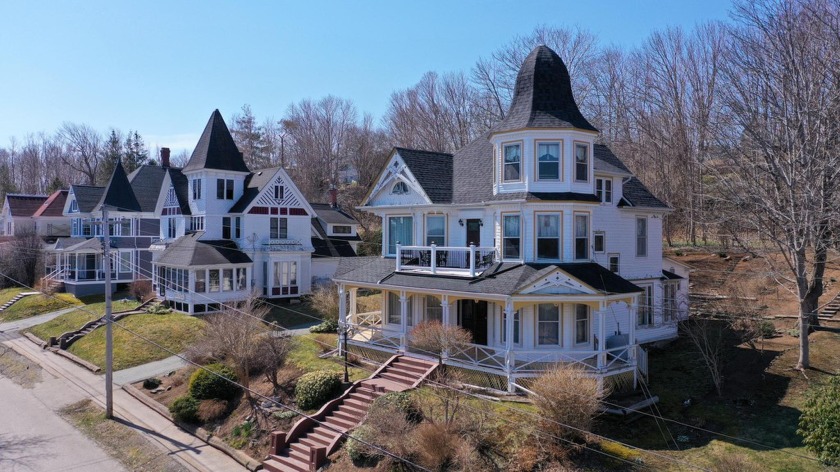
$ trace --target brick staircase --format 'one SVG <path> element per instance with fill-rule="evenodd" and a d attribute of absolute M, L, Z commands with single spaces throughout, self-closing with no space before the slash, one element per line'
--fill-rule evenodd
<path fill-rule="evenodd" d="M 355 383 L 340 397 L 328 403 L 310 418 L 303 418 L 295 424 L 288 433 L 276 431 L 272 433 L 270 454 L 263 463 L 263 469 L 272 472 L 313 472 L 323 465 L 327 456 L 336 451 L 340 446 L 344 438 L 342 434 L 360 425 L 364 419 L 372 402 L 380 396 L 390 392 L 403 391 L 414 388 L 427 378 L 438 365 L 432 362 L 398 355 L 393 357 L 370 377 Z"/>
<path fill-rule="evenodd" d="M 820 320 L 831 320 L 835 318 L 840 310 L 840 293 L 835 298 L 820 310 L 818 316 Z"/>
<path fill-rule="evenodd" d="M 0 312 L 2 312 L 21 299 L 27 296 L 38 294 L 40 292 L 22 292 L 17 295 L 2 305 L 0 305 Z"/>

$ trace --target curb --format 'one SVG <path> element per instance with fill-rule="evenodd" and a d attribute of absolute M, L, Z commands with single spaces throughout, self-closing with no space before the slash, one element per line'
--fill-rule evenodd
<path fill-rule="evenodd" d="M 48 346 L 48 343 L 42 340 L 33 334 L 29 332 L 23 332 L 22 335 L 37 345 L 44 349 Z"/>
<path fill-rule="evenodd" d="M 99 373 L 101 370 L 101 368 L 64 350 L 60 349 L 49 349 L 58 355 L 62 356 L 79 365 L 89 370 L 94 373 Z"/>
<path fill-rule="evenodd" d="M 166 407 L 154 400 L 132 385 L 128 384 L 123 384 L 122 389 L 127 393 L 155 411 L 176 425 L 181 429 L 197 437 L 204 442 L 228 455 L 250 471 L 254 472 L 262 469 L 262 463 L 252 458 L 246 454 L 230 446 L 217 437 L 207 431 L 203 428 L 185 424 L 174 419 Z"/>

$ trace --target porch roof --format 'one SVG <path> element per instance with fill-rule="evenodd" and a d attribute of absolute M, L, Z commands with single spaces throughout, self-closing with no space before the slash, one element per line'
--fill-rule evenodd
<path fill-rule="evenodd" d="M 395 272 L 393 259 L 377 257 L 341 258 L 334 279 L 340 281 L 402 287 L 409 289 L 422 289 L 459 292 L 505 295 L 516 295 L 539 279 L 559 270 L 591 287 L 597 292 L 603 294 L 617 294 L 642 292 L 640 288 L 598 264 L 592 263 L 566 263 L 550 264 L 522 263 L 498 263 L 485 271 L 479 277 L 471 278 L 415 273 Z"/>
<path fill-rule="evenodd" d="M 205 232 L 196 232 L 179 238 L 173 242 L 161 253 L 158 264 L 160 265 L 182 267 L 252 263 L 251 257 L 238 249 L 235 242 L 227 240 L 198 240 Z"/>

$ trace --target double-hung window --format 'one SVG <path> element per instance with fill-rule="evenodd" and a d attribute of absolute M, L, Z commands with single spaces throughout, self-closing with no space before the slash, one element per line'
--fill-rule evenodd
<path fill-rule="evenodd" d="M 638 309 L 638 326 L 649 326 L 653 324 L 654 307 L 653 304 L 653 285 L 640 286 L 644 291 L 640 297 Z"/>
<path fill-rule="evenodd" d="M 605 233 L 602 231 L 596 231 L 593 236 L 593 251 L 596 253 L 603 253 L 605 250 Z"/>
<path fill-rule="evenodd" d="M 581 182 L 589 182 L 589 147 L 587 144 L 577 143 L 575 145 L 575 180 Z"/>
<path fill-rule="evenodd" d="M 521 326 L 520 311 L 515 311 L 513 318 L 514 318 L 513 325 L 513 343 L 517 345 L 521 344 L 521 339 L 520 334 L 521 330 Z M 503 313 L 502 322 L 502 330 L 501 328 L 502 337 L 501 341 L 506 344 L 507 340 L 507 313 Z"/>
<path fill-rule="evenodd" d="M 575 228 L 574 226 L 575 234 L 575 260 L 582 260 L 589 259 L 589 216 L 585 214 L 575 214 L 574 216 Z"/>
<path fill-rule="evenodd" d="M 560 218 L 559 214 L 537 214 L 537 259 L 544 259 L 555 260 L 560 259 Z"/>
<path fill-rule="evenodd" d="M 177 227 L 175 218 L 167 218 L 167 236 L 170 240 L 171 239 L 175 238 L 177 234 Z"/>
<path fill-rule="evenodd" d="M 272 217 L 270 220 L 270 239 L 286 239 L 288 236 L 288 219 L 284 218 Z"/>
<path fill-rule="evenodd" d="M 521 259 L 521 230 L 520 215 L 503 215 L 503 259 Z"/>
<path fill-rule="evenodd" d="M 229 217 L 223 217 L 222 220 L 222 239 L 231 239 L 231 218 Z"/>
<path fill-rule="evenodd" d="M 132 257 L 133 253 L 129 251 L 125 251 L 118 253 L 120 254 L 120 258 L 119 271 L 123 273 L 127 273 L 132 272 Z"/>
<path fill-rule="evenodd" d="M 561 320 L 560 311 L 560 306 L 553 304 L 538 304 L 537 309 L 538 322 L 537 331 L 537 341 L 538 345 L 559 345 L 561 340 L 561 331 L 560 324 Z"/>
<path fill-rule="evenodd" d="M 401 304 L 399 295 L 393 292 L 388 292 L 387 299 L 387 322 L 390 324 L 401 324 Z"/>
<path fill-rule="evenodd" d="M 396 255 L 396 245 L 409 246 L 413 245 L 413 218 L 409 216 L 397 216 L 388 218 L 388 255 Z"/>
<path fill-rule="evenodd" d="M 445 216 L 439 215 L 431 215 L 426 217 L 426 245 L 430 245 L 434 244 L 438 246 L 445 246 L 445 231 L 446 225 Z"/>
<path fill-rule="evenodd" d="M 647 219 L 644 217 L 637 217 L 636 222 L 636 257 L 642 257 L 647 256 Z"/>
<path fill-rule="evenodd" d="M 618 254 L 610 254 L 609 257 L 609 270 L 614 273 L 619 273 L 620 269 L 620 255 Z"/>
<path fill-rule="evenodd" d="M 234 193 L 234 180 L 230 179 L 217 179 L 217 199 L 221 199 L 232 200 Z"/>
<path fill-rule="evenodd" d="M 191 183 L 192 185 L 192 200 L 200 200 L 202 197 L 202 179 L 192 179 Z"/>
<path fill-rule="evenodd" d="M 603 203 L 612 203 L 612 179 L 597 178 L 596 181 L 596 195 L 599 200 Z"/>
<path fill-rule="evenodd" d="M 537 147 L 538 165 L 538 180 L 559 180 L 560 176 L 560 147 L 559 143 L 538 143 Z"/>
<path fill-rule="evenodd" d="M 233 238 L 236 239 L 240 239 L 241 237 L 241 217 L 234 217 L 234 225 Z"/>
<path fill-rule="evenodd" d="M 521 144 L 508 144 L 503 146 L 503 156 L 504 162 L 503 173 L 502 173 L 504 181 L 517 181 L 521 180 Z"/>
<path fill-rule="evenodd" d="M 575 343 L 577 344 L 588 343 L 590 338 L 589 329 L 590 324 L 589 319 L 590 310 L 588 305 L 583 304 L 575 304 Z"/>

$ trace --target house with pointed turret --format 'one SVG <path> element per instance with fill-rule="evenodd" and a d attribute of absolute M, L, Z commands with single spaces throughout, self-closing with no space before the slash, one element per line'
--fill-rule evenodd
<path fill-rule="evenodd" d="M 310 292 L 313 278 L 327 279 L 333 275 L 338 258 L 356 256 L 349 243 L 358 240 L 357 222 L 334 206 L 317 211 L 307 201 L 283 168 L 275 167 L 251 171 L 246 165 L 219 111 L 214 110 L 188 162 L 181 171 L 181 178 L 167 181 L 161 188 L 161 205 L 156 213 L 160 222 L 159 240 L 151 246 L 154 254 L 153 285 L 157 294 L 177 310 L 197 314 L 218 311 L 226 303 L 243 300 L 253 293 L 266 298 L 297 298 Z M 313 273 L 313 255 L 319 258 Z"/>
<path fill-rule="evenodd" d="M 453 154 L 395 148 L 361 207 L 382 219 L 382 256 L 341 260 L 334 278 L 341 295 L 340 324 L 349 330 L 348 349 L 436 359 L 440 353 L 426 352 L 412 344 L 412 328 L 426 321 L 461 326 L 472 335 L 471 345 L 441 354 L 447 364 L 477 372 L 493 386 L 514 391 L 524 378 L 533 377 L 558 363 L 574 364 L 599 379 L 622 375 L 633 377 L 647 370 L 646 346 L 677 337 L 677 321 L 687 316 L 687 274 L 680 276 L 663 264 L 661 240 L 663 218 L 671 209 L 647 189 L 609 148 L 598 142 L 599 131 L 582 115 L 573 97 L 569 72 L 560 57 L 548 47 L 538 46 L 527 56 L 517 76 L 514 97 L 505 118 L 485 134 Z M 357 301 L 360 294 L 380 298 L 379 310 L 360 313 Z"/>

